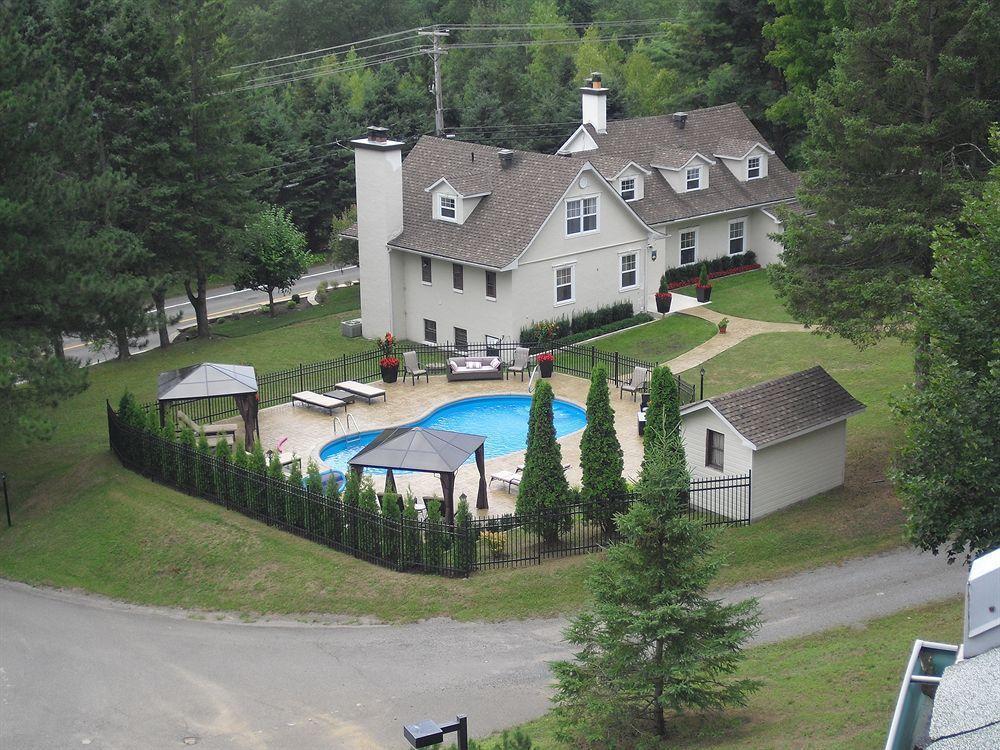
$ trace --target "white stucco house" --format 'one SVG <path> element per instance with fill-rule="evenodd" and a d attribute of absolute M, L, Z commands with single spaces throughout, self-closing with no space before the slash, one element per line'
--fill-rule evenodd
<path fill-rule="evenodd" d="M 804 499 L 842 485 L 844 480 L 847 419 L 864 411 L 865 406 L 856 400 L 820 366 L 725 394 L 694 402 L 681 408 L 682 432 L 689 469 L 694 478 L 714 478 L 726 475 L 751 473 L 751 520 L 755 520 Z"/>
<path fill-rule="evenodd" d="M 373 338 L 388 330 L 411 340 L 437 343 L 517 337 L 522 326 L 628 300 L 636 311 L 655 309 L 654 297 L 661 274 L 669 267 L 690 265 L 694 276 L 701 261 L 752 250 L 763 265 L 775 261 L 781 247 L 768 236 L 782 229 L 774 207 L 792 203 L 799 178 L 789 171 L 736 104 L 653 117 L 608 122 L 605 109 L 609 93 L 596 74 L 581 91 L 583 121 L 554 155 L 508 150 L 446 138 L 422 137 L 403 159 L 404 143 L 392 140 L 384 129 L 370 128 L 367 136 L 354 140 L 358 223 L 343 234 L 359 242 L 363 335 Z"/>

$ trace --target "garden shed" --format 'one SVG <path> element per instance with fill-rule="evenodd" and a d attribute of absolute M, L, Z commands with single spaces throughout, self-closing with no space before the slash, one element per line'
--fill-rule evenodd
<path fill-rule="evenodd" d="M 751 521 L 843 484 L 846 453 L 846 420 L 866 409 L 820 366 L 813 368 L 735 391 L 694 402 L 681 408 L 682 432 L 688 466 L 694 478 L 715 478 L 726 475 L 751 473 Z"/>

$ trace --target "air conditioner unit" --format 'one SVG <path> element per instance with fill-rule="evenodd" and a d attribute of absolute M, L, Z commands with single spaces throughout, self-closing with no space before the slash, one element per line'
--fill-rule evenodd
<path fill-rule="evenodd" d="M 963 658 L 968 659 L 995 648 L 1000 648 L 1000 547 L 976 559 L 971 566 L 967 585 L 965 615 L 965 631 L 963 645 Z"/>

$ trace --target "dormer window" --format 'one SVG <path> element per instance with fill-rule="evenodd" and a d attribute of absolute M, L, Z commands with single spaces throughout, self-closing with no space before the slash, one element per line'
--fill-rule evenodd
<path fill-rule="evenodd" d="M 583 198 L 566 201 L 566 235 L 573 235 L 597 231 L 598 224 L 598 201 L 597 196 Z"/>
<path fill-rule="evenodd" d="M 751 156 L 747 162 L 747 180 L 757 179 L 761 177 L 761 156 Z"/>
<path fill-rule="evenodd" d="M 454 196 L 439 194 L 439 218 L 445 220 L 456 221 L 456 200 Z"/>
<path fill-rule="evenodd" d="M 697 190 L 701 188 L 701 176 L 702 168 L 698 166 L 696 167 L 691 167 L 686 170 L 686 190 L 689 191 Z"/>
<path fill-rule="evenodd" d="M 636 199 L 636 177 L 629 177 L 627 178 L 623 178 L 620 183 L 620 193 L 623 199 L 627 201 L 632 201 Z"/>

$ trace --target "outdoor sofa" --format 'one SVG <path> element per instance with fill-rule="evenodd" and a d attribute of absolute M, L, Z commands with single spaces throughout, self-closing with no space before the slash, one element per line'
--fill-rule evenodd
<path fill-rule="evenodd" d="M 456 381 L 500 379 L 504 376 L 501 369 L 501 360 L 497 357 L 453 357 L 448 359 L 447 381 Z"/>

